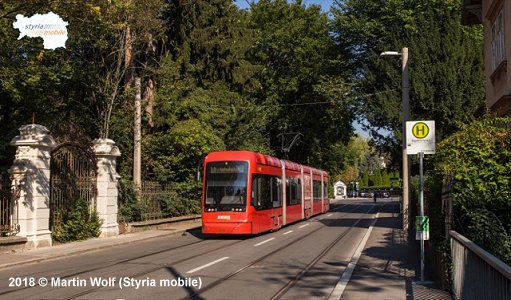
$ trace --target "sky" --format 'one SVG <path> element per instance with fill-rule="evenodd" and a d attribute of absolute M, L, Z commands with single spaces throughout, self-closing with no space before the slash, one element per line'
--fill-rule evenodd
<path fill-rule="evenodd" d="M 330 10 L 330 6 L 332 5 L 333 0 L 302 0 L 302 1 L 306 6 L 313 5 L 319 5 L 322 7 L 322 11 L 327 12 Z M 367 138 L 369 136 L 368 132 L 363 130 L 361 126 L 363 125 L 356 121 L 353 124 L 356 133 L 359 135 Z M 249 9 L 250 6 L 250 2 L 254 1 L 252 0 L 234 0 L 235 3 L 239 8 L 244 9 Z"/>

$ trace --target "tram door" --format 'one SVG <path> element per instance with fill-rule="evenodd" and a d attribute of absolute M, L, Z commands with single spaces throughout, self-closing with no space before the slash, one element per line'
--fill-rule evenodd
<path fill-rule="evenodd" d="M 303 209 L 304 209 L 305 218 L 307 219 L 311 216 L 312 212 L 312 193 L 311 178 L 310 174 L 304 173 L 302 183 L 303 181 L 304 189 L 303 197 L 304 199 L 304 205 Z"/>
<path fill-rule="evenodd" d="M 253 217 L 253 227 L 254 232 L 259 232 L 271 230 L 278 228 L 282 225 L 282 179 L 275 176 L 256 174 L 253 179 L 252 186 L 252 195 L 251 204 L 255 207 L 256 211 Z"/>

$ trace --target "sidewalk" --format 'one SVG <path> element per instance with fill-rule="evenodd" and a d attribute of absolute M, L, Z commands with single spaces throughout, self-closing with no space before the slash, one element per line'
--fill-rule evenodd
<path fill-rule="evenodd" d="M 101 238 L 97 238 L 57 245 L 50 247 L 45 247 L 27 250 L 19 250 L 0 254 L 0 269 L 48 260 L 54 258 L 59 258 L 112 247 L 119 245 L 126 244 L 143 240 L 165 236 L 178 235 L 182 234 L 188 230 L 201 227 L 201 220 L 192 222 L 173 223 L 163 229 L 149 230 L 132 233 L 122 234 L 117 236 Z"/>
<path fill-rule="evenodd" d="M 401 225 L 402 221 L 399 213 L 399 202 L 389 202 L 384 200 L 380 203 L 381 207 L 379 216 L 351 278 L 341 298 L 342 300 L 367 299 L 379 300 L 384 299 L 428 300 L 433 299 L 452 299 L 449 293 L 440 289 L 432 282 L 428 272 L 425 273 L 425 283 L 420 283 L 420 251 L 418 241 L 413 240 L 407 241 Z"/>

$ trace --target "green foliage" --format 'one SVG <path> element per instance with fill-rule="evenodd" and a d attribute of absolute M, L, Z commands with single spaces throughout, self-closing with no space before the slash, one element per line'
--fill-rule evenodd
<path fill-rule="evenodd" d="M 440 143 L 437 147 L 435 169 L 436 173 L 441 177 L 451 179 L 453 183 L 452 194 L 456 220 L 455 225 L 456 229 L 502 259 L 509 262 L 511 250 L 510 246 L 511 224 L 511 176 L 511 131 L 508 126 L 509 119 L 496 118 L 491 116 L 487 117 L 462 126 L 460 131 Z"/>
<path fill-rule="evenodd" d="M 435 169 L 445 177 L 451 177 L 455 183 L 455 191 L 470 191 L 482 199 L 494 197 L 510 198 L 511 166 L 511 134 L 508 125 L 509 120 L 488 116 L 483 119 L 462 126 L 461 131 L 451 136 L 439 144 L 436 156 L 437 164 Z"/>
<path fill-rule="evenodd" d="M 482 246 L 508 264 L 511 263 L 511 238 L 509 229 L 505 229 L 511 224 L 503 224 L 496 214 L 489 210 L 484 208 L 480 208 L 475 210 L 466 212 L 466 217 L 469 221 L 468 232 L 471 240 L 475 243 Z"/>
<path fill-rule="evenodd" d="M 195 197 L 184 197 L 180 195 L 186 195 L 190 193 L 190 191 L 186 192 L 180 191 L 183 187 L 180 187 L 176 187 L 176 189 L 171 189 L 162 194 L 160 200 L 162 207 L 162 213 L 167 217 L 172 217 L 185 215 L 200 214 L 201 208 L 200 197 L 197 197 L 196 192 L 195 193 Z M 197 185 L 191 189 L 197 192 Z M 191 187 L 184 187 L 185 190 Z"/>
<path fill-rule="evenodd" d="M 74 207 L 69 211 L 60 216 L 62 219 L 56 224 L 52 233 L 52 239 L 57 242 L 62 243 L 79 240 L 83 240 L 95 237 L 99 237 L 101 231 L 102 219 L 101 221 L 95 209 L 91 212 L 88 204 L 85 200 L 81 199 L 76 202 Z"/>
<path fill-rule="evenodd" d="M 346 83 L 343 62 L 335 55 L 333 42 L 329 34 L 327 14 L 321 12 L 320 6 L 306 6 L 300 1 L 288 2 L 284 0 L 265 0 L 252 4 L 250 14 L 250 26 L 256 31 L 256 42 L 249 53 L 250 61 L 254 64 L 260 65 L 263 69 L 256 75 L 261 86 L 254 96 L 259 104 L 271 108 L 272 116 L 267 128 L 272 150 L 281 148 L 282 140 L 277 136 L 282 133 L 300 132 L 303 136 L 291 149 L 289 158 L 295 161 L 327 169 L 338 164 L 339 159 L 337 155 L 348 142 L 352 132 L 351 124 L 353 119 L 353 98 L 348 96 L 349 89 Z M 290 145 L 289 139 L 283 144 Z"/>
<path fill-rule="evenodd" d="M 118 182 L 118 213 L 120 221 L 125 222 L 138 221 L 142 219 L 142 216 L 147 209 L 144 205 L 141 205 L 136 196 L 136 192 L 132 183 L 124 178 L 121 178 Z"/>
<path fill-rule="evenodd" d="M 137 200 L 136 192 L 131 181 L 119 180 L 119 220 L 123 222 L 135 222 L 144 221 L 155 218 L 167 218 L 185 215 L 198 214 L 201 212 L 200 196 L 200 183 L 195 181 L 190 180 L 183 182 L 166 185 L 162 185 L 158 184 L 159 189 L 147 191 L 142 190 L 140 193 L 141 201 Z"/>
<path fill-rule="evenodd" d="M 158 181 L 163 182 L 171 181 L 180 182 L 193 178 L 200 161 L 207 153 L 224 148 L 222 140 L 216 135 L 212 128 L 204 125 L 195 119 L 191 119 L 176 124 L 167 134 L 163 133 L 156 133 L 147 137 L 144 141 L 144 153 L 143 157 L 147 170 L 153 172 L 154 176 Z"/>
<path fill-rule="evenodd" d="M 168 34 L 169 47 L 172 58 L 175 62 L 181 79 L 189 78 L 195 80 L 197 86 L 204 88 L 210 84 L 220 81 L 224 82 L 231 88 L 242 90 L 250 86 L 250 81 L 255 69 L 245 58 L 245 53 L 251 46 L 251 39 L 252 33 L 246 28 L 246 18 L 244 13 L 238 10 L 231 0 L 196 1 L 192 0 L 171 0 L 163 16 L 168 21 Z"/>
<path fill-rule="evenodd" d="M 391 132 L 382 134 L 373 129 L 372 134 L 386 152 L 391 152 L 395 161 L 399 160 L 402 132 L 401 89 L 401 68 L 398 57 L 379 57 L 382 51 L 400 51 L 404 47 L 409 47 L 410 107 L 410 119 L 428 119 L 435 120 L 437 125 L 436 135 L 439 140 L 455 131 L 457 122 L 470 120 L 475 110 L 484 103 L 484 92 L 482 32 L 481 27 L 465 27 L 460 24 L 460 0 L 446 1 L 402 0 L 381 1 L 368 0 L 335 1 L 333 11 L 332 29 L 341 54 L 350 62 L 349 68 L 358 83 L 356 90 L 359 96 L 359 109 L 363 115 L 375 129 L 384 129 Z"/>

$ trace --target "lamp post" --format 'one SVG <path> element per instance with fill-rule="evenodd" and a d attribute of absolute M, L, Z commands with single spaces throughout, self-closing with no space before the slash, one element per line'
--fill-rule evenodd
<path fill-rule="evenodd" d="M 408 47 L 403 47 L 401 53 L 394 51 L 386 51 L 381 53 L 380 56 L 400 56 L 402 61 L 402 82 L 401 86 L 402 92 L 402 109 L 403 113 L 402 134 L 402 167 L 403 179 L 402 183 L 403 203 L 403 229 L 407 235 L 409 227 L 409 174 L 408 159 L 406 147 L 406 123 L 409 119 L 410 112 L 409 101 L 409 76 L 408 53 Z"/>

